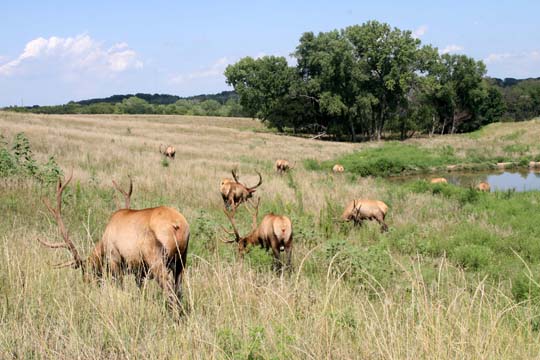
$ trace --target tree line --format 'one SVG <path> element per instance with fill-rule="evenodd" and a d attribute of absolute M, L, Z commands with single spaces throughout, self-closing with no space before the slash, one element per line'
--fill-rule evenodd
<path fill-rule="evenodd" d="M 307 32 L 302 35 L 292 56 L 296 59 L 296 66 L 289 65 L 285 57 L 269 56 L 255 59 L 247 57 L 227 67 L 225 74 L 227 81 L 240 96 L 240 103 L 249 115 L 259 118 L 280 130 L 290 128 L 295 132 L 311 132 L 315 129 L 335 137 L 349 137 L 353 141 L 361 139 L 380 139 L 385 133 L 394 133 L 404 138 L 416 132 L 447 134 L 475 130 L 481 126 L 500 119 L 505 110 L 502 92 L 485 80 L 486 68 L 484 64 L 464 55 L 440 54 L 437 49 L 429 45 L 424 45 L 409 31 L 404 31 L 376 21 L 370 21 L 360 25 L 351 26 L 344 29 L 317 33 Z"/>
<path fill-rule="evenodd" d="M 20 107 L 16 106 L 4 108 L 11 111 L 50 114 L 157 114 L 180 115 L 221 116 L 241 117 L 246 116 L 236 94 L 230 90 L 218 94 L 210 95 L 201 95 L 185 98 L 172 95 L 154 94 L 116 95 L 106 98 L 85 100 L 77 102 L 71 102 L 61 105 Z"/>

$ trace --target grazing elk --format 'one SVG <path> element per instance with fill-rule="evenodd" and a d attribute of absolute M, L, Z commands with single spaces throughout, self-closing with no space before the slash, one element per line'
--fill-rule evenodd
<path fill-rule="evenodd" d="M 490 187 L 489 183 L 485 182 L 480 182 L 476 187 L 477 190 L 485 192 L 490 192 Z"/>
<path fill-rule="evenodd" d="M 341 217 L 342 221 L 353 221 L 355 225 L 361 225 L 363 220 L 376 220 L 381 226 L 381 232 L 388 231 L 388 227 L 384 221 L 389 207 L 383 202 L 378 200 L 358 199 L 348 203 Z"/>
<path fill-rule="evenodd" d="M 447 184 L 448 182 L 446 178 L 440 177 L 442 178 L 432 178 L 430 181 L 430 183 L 434 184 L 438 183 Z"/>
<path fill-rule="evenodd" d="M 54 266 L 58 268 L 69 267 L 81 270 L 84 280 L 89 282 L 92 278 L 101 279 L 105 271 L 109 272 L 117 282 L 121 285 L 124 273 L 135 273 L 137 285 L 141 287 L 146 277 L 155 279 L 163 290 L 171 306 L 178 305 L 182 294 L 182 277 L 186 262 L 190 234 L 189 225 L 183 215 L 173 208 L 163 206 L 138 210 L 124 209 L 118 210 L 113 213 L 106 227 L 101 240 L 96 245 L 87 260 L 82 258 L 70 237 L 61 215 L 62 194 L 72 178 L 72 174 L 63 184 L 59 178 L 56 194 L 56 208 L 52 207 L 48 201 L 44 199 L 45 204 L 50 212 L 54 217 L 59 227 L 64 242 L 52 243 L 38 239 L 43 245 L 52 248 L 66 248 L 72 253 L 73 260 Z M 125 204 L 129 206 L 130 191 Z"/>
<path fill-rule="evenodd" d="M 335 164 L 332 169 L 333 172 L 336 173 L 342 173 L 344 172 L 344 168 L 343 165 L 337 164 Z"/>
<path fill-rule="evenodd" d="M 241 203 L 246 201 L 251 198 L 256 190 L 262 183 L 262 176 L 258 171 L 259 180 L 257 184 L 251 187 L 249 187 L 239 182 L 236 172 L 233 169 L 231 172 L 234 180 L 227 178 L 223 179 L 221 183 L 220 189 L 223 201 L 227 207 L 234 207 Z"/>
<path fill-rule="evenodd" d="M 275 167 L 276 171 L 280 174 L 282 174 L 290 170 L 294 169 L 296 162 L 295 164 L 291 166 L 290 162 L 287 160 L 282 159 L 278 159 L 275 163 Z"/>
<path fill-rule="evenodd" d="M 286 256 L 286 266 L 290 269 L 293 237 L 293 232 L 291 220 L 287 216 L 276 215 L 272 213 L 265 215 L 259 225 L 257 225 L 258 208 L 260 203 L 260 198 L 258 198 L 256 204 L 252 205 L 253 211 L 246 207 L 251 212 L 252 218 L 252 229 L 246 236 L 240 237 L 234 218 L 238 206 L 234 206 L 231 210 L 224 209 L 224 212 L 228 218 L 232 226 L 232 232 L 222 227 L 225 232 L 231 235 L 235 235 L 233 240 L 226 240 L 222 239 L 223 242 L 228 243 L 236 242 L 238 245 L 238 251 L 241 256 L 247 251 L 248 245 L 254 245 L 258 244 L 263 248 L 267 250 L 272 249 L 274 260 L 274 270 L 280 270 L 283 264 L 280 258 L 280 253 L 285 250 Z"/>
<path fill-rule="evenodd" d="M 163 151 L 163 144 L 160 144 L 159 151 L 163 156 L 173 159 L 175 158 L 175 154 L 176 152 L 174 147 L 170 145 L 168 145 Z"/>

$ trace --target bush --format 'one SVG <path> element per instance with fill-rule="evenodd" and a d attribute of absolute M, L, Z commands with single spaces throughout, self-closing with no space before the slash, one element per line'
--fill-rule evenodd
<path fill-rule="evenodd" d="M 54 183 L 62 174 L 61 170 L 53 156 L 49 157 L 48 162 L 40 166 L 33 157 L 29 140 L 24 133 L 18 133 L 15 137 L 11 149 L 8 148 L 8 144 L 4 137 L 0 136 L 0 178 L 17 177 L 24 178 L 26 177 L 35 179 L 42 183 Z"/>
<path fill-rule="evenodd" d="M 486 267 L 489 263 L 493 255 L 493 251 L 489 248 L 482 245 L 468 244 L 456 247 L 452 252 L 451 257 L 455 263 L 461 266 L 466 269 L 471 270 L 477 271 L 482 269 Z"/>

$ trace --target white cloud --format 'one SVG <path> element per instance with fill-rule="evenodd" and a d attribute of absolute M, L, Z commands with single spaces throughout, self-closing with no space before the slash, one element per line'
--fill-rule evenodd
<path fill-rule="evenodd" d="M 210 66 L 187 74 L 183 74 L 175 76 L 169 80 L 173 83 L 183 83 L 195 79 L 208 78 L 222 76 L 227 66 L 233 62 L 226 57 L 220 58 Z"/>
<path fill-rule="evenodd" d="M 79 72 L 90 71 L 106 75 L 123 71 L 134 68 L 141 68 L 144 64 L 138 59 L 138 54 L 125 43 L 118 43 L 107 49 L 103 45 L 86 34 L 82 34 L 77 36 L 64 38 L 53 36 L 47 39 L 40 37 L 28 42 L 23 51 L 18 57 L 6 63 L 0 65 L 0 76 L 10 76 L 25 71 L 30 64 L 40 64 L 40 72 L 45 72 L 51 68 L 51 64 L 59 65 L 63 72 L 75 71 Z"/>
<path fill-rule="evenodd" d="M 453 44 L 449 44 L 451 45 L 448 45 L 443 49 L 439 52 L 442 54 L 453 53 L 458 53 L 463 51 L 464 49 L 464 47 L 459 45 Z"/>
<path fill-rule="evenodd" d="M 427 33 L 428 29 L 428 26 L 426 25 L 422 25 L 413 31 L 412 36 L 417 39 L 420 38 Z"/>
<path fill-rule="evenodd" d="M 524 78 L 531 77 L 538 77 L 540 73 L 540 50 L 529 51 L 516 53 L 505 52 L 503 53 L 492 53 L 485 57 L 484 61 L 489 67 L 489 72 L 491 76 Z"/>

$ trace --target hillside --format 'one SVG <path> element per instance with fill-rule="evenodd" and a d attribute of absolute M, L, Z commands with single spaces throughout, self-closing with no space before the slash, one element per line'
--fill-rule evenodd
<path fill-rule="evenodd" d="M 327 142 L 271 134 L 259 121 L 243 118 L 148 115 L 43 115 L 0 112 L 2 135 L 0 201 L 0 241 L 0 358 L 276 358 L 280 359 L 329 358 L 412 358 L 509 359 L 532 358 L 540 352 L 538 325 L 540 251 L 538 245 L 540 214 L 540 192 L 480 193 L 455 186 L 433 186 L 421 181 L 402 183 L 347 173 L 339 175 L 306 167 L 310 160 L 333 161 L 349 154 L 384 147 L 382 142 L 358 144 Z M 178 318 L 168 310 L 160 289 L 152 279 L 139 291 L 132 276 L 127 276 L 121 288 L 108 278 L 100 285 L 82 282 L 80 274 L 72 269 L 53 269 L 50 265 L 70 259 L 65 249 L 52 250 L 42 247 L 36 239 L 59 240 L 57 228 L 40 199 L 53 194 L 55 184 L 37 180 L 28 172 L 8 176 L 3 167 L 19 132 L 26 134 L 38 172 L 52 155 L 65 174 L 73 168 L 74 180 L 64 196 L 63 210 L 67 226 L 81 253 L 87 255 L 101 236 L 110 214 L 117 208 L 111 179 L 127 185 L 129 175 L 134 179 L 133 209 L 167 205 L 177 208 L 189 220 L 191 231 L 187 271 L 183 285 L 185 314 Z M 240 180 L 250 185 L 257 180 L 256 171 L 262 172 L 263 183 L 256 193 L 261 199 L 260 216 L 272 212 L 290 216 L 294 227 L 293 272 L 278 275 L 271 270 L 271 254 L 255 247 L 241 260 L 233 245 L 219 241 L 226 235 L 221 226 L 229 227 L 219 190 L 220 180 L 238 167 Z M 478 152 L 504 154 L 508 146 L 521 146 L 527 154 L 538 154 L 539 120 L 519 123 L 493 124 L 473 134 L 407 140 L 404 144 L 428 151 L 451 146 L 455 154 L 469 157 Z M 391 230 L 382 234 L 377 223 L 368 221 L 358 228 L 337 221 L 347 201 L 357 198 L 379 199 L 390 205 L 386 221 Z M 274 161 L 280 157 L 296 162 L 296 168 L 281 177 L 273 171 Z M 251 216 L 242 208 L 237 215 L 238 230 L 245 234 L 251 227 Z M 174 144 L 177 159 L 165 161 L 158 152 L 159 144 Z"/>

